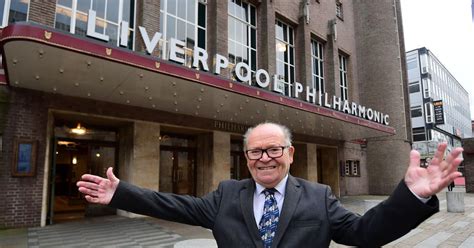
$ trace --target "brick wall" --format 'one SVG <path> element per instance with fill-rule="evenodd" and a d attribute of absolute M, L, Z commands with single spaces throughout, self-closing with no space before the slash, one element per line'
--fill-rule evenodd
<path fill-rule="evenodd" d="M 2 206 L 0 210 L 0 228 L 5 227 L 36 226 L 40 224 L 44 171 L 44 158 L 47 111 L 43 107 L 41 94 L 18 94 L 14 91 L 8 92 L 7 88 L 2 86 L 2 92 L 10 95 L 10 101 L 8 105 L 8 109 L 3 138 L 3 148 L 0 163 L 0 199 L 2 199 Z M 32 177 L 11 177 L 11 165 L 13 149 L 13 142 L 15 138 L 21 138 L 38 141 L 37 151 L 36 170 L 36 175 Z"/>
<path fill-rule="evenodd" d="M 54 27 L 55 14 L 56 6 L 56 1 L 30 1 L 29 14 L 28 19 L 29 21 L 39 23 L 50 27 Z"/>

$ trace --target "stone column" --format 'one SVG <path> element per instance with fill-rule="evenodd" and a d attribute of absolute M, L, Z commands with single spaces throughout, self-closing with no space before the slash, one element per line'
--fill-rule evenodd
<path fill-rule="evenodd" d="M 210 178 L 212 182 L 208 191 L 209 192 L 217 188 L 218 185 L 221 181 L 230 179 L 230 144 L 231 146 L 230 138 L 230 134 L 228 133 L 217 131 L 213 131 L 213 140 L 212 163 L 211 169 L 212 175 Z"/>
<path fill-rule="evenodd" d="M 318 166 L 321 166 L 317 164 L 317 148 L 316 144 L 307 143 L 306 145 L 307 149 L 307 157 L 308 175 L 307 180 L 311 181 L 312 182 L 317 182 L 318 176 Z"/>
<path fill-rule="evenodd" d="M 120 134 L 122 135 L 120 142 L 119 166 L 119 178 L 138 186 L 158 191 L 159 187 L 160 146 L 159 142 L 160 130 L 160 125 L 156 123 L 146 122 L 140 122 L 136 121 L 130 126 L 121 130 Z M 122 210 L 118 210 L 117 213 L 124 216 L 133 217 L 140 216 Z"/>

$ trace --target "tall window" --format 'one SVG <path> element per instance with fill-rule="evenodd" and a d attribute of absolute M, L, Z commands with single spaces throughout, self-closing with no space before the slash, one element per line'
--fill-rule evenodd
<path fill-rule="evenodd" d="M 346 57 L 343 55 L 339 55 L 339 72 L 340 88 L 341 100 L 348 100 L 348 88 L 347 69 L 347 57 Z"/>
<path fill-rule="evenodd" d="M 95 28 L 95 32 L 109 36 L 109 43 L 119 46 L 120 28 L 121 21 L 126 21 L 129 23 L 128 32 L 128 42 L 127 46 L 129 49 L 133 49 L 135 0 L 57 0 L 56 10 L 55 27 L 58 29 L 64 30 L 77 35 L 86 36 L 87 32 L 87 23 L 89 10 L 94 10 L 96 13 Z"/>
<path fill-rule="evenodd" d="M 206 47 L 206 5 L 197 0 L 161 0 L 160 7 L 160 30 L 163 35 L 164 40 L 168 41 L 170 38 L 174 38 L 185 43 L 185 53 L 186 65 L 190 66 L 192 59 L 192 52 L 195 46 L 205 49 Z M 162 51 L 166 51 L 166 41 L 163 48 Z"/>
<path fill-rule="evenodd" d="M 256 8 L 250 4 L 237 0 L 229 0 L 228 7 L 229 18 L 228 23 L 228 28 L 229 42 L 228 44 L 229 62 L 235 64 L 243 62 L 249 65 L 253 73 L 255 73 L 257 69 L 256 28 Z"/>
<path fill-rule="evenodd" d="M 312 87 L 321 93 L 325 93 L 324 84 L 324 70 L 323 63 L 324 65 L 323 54 L 323 45 L 322 43 L 315 40 L 312 40 Z"/>
<path fill-rule="evenodd" d="M 4 27 L 11 23 L 13 23 L 27 20 L 28 14 L 29 0 L 0 0 L 0 3 L 1 27 Z"/>
<path fill-rule="evenodd" d="M 293 28 L 286 24 L 278 20 L 277 20 L 275 25 L 276 31 L 276 72 L 280 77 L 280 79 L 283 83 L 280 88 L 287 96 L 291 91 L 292 84 L 295 80 L 295 70 L 294 47 L 294 33 Z"/>
<path fill-rule="evenodd" d="M 343 5 L 341 1 L 340 0 L 336 0 L 336 16 L 342 20 L 343 18 Z"/>

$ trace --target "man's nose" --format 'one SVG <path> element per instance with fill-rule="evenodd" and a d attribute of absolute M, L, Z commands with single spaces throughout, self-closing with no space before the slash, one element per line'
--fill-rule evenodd
<path fill-rule="evenodd" d="M 272 160 L 272 158 L 268 156 L 268 155 L 267 151 L 263 151 L 262 156 L 260 159 L 260 161 L 264 162 Z"/>

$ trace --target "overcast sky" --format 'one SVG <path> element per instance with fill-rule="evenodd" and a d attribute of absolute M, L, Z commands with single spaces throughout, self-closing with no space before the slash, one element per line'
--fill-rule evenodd
<path fill-rule="evenodd" d="M 401 0 L 403 24 L 406 50 L 409 51 L 421 47 L 425 47 L 431 51 L 450 72 L 469 94 L 470 102 L 471 121 L 474 117 L 474 26 L 471 8 L 472 3 L 471 0 Z"/>

